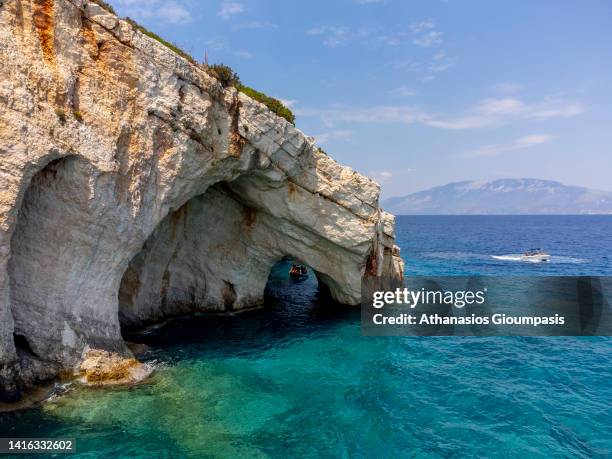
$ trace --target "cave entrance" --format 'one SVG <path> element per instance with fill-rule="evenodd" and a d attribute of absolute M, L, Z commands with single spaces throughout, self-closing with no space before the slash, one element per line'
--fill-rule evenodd
<path fill-rule="evenodd" d="M 322 254 L 319 244 L 324 242 L 287 220 L 273 215 L 272 211 L 242 198 L 246 193 L 236 194 L 227 183 L 218 183 L 208 188 L 205 193 L 195 196 L 163 219 L 131 261 L 123 276 L 118 294 L 120 323 L 124 332 L 130 332 L 164 319 L 196 313 L 231 313 L 273 305 L 299 305 L 306 307 L 323 298 L 329 286 L 336 287 L 337 283 L 325 271 L 332 271 L 334 262 L 342 263 L 326 253 Z M 312 268 L 305 263 L 307 272 L 297 280 L 288 275 L 291 265 L 301 261 L 317 265 Z M 296 254 L 300 258 L 292 258 L 287 254 Z"/>
<path fill-rule="evenodd" d="M 7 268 L 10 285 L 10 309 L 14 323 L 14 342 L 17 352 L 32 357 L 43 356 L 50 361 L 65 362 L 79 355 L 82 347 L 78 331 L 84 330 L 102 343 L 113 332 L 112 307 L 105 309 L 98 305 L 105 292 L 100 285 L 109 272 L 108 267 L 99 265 L 96 254 L 102 254 L 107 239 L 116 240 L 111 236 L 105 237 L 114 226 L 101 204 L 104 194 L 101 185 L 111 186 L 111 182 L 99 177 L 90 162 L 77 156 L 70 155 L 50 161 L 32 177 L 22 199 L 11 240 L 10 256 Z M 98 290 L 89 288 L 92 278 Z M 82 314 L 86 320 L 77 319 Z"/>
<path fill-rule="evenodd" d="M 319 282 L 316 272 L 309 266 L 303 263 L 299 259 L 290 256 L 286 256 L 274 264 L 271 269 L 265 289 L 264 296 L 264 306 L 269 307 L 289 309 L 293 308 L 300 309 L 309 309 L 319 304 L 324 300 L 328 299 L 331 300 L 325 286 Z M 294 265 L 304 266 L 307 274 L 299 276 L 290 275 L 290 271 Z"/>

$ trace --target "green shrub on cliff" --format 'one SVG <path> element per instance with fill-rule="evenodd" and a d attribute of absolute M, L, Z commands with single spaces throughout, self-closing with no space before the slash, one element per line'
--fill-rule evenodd
<path fill-rule="evenodd" d="M 240 85 L 237 89 L 255 100 L 264 104 L 273 112 L 277 115 L 284 118 L 293 125 L 295 125 L 295 117 L 291 110 L 280 101 L 277 99 L 260 92 L 248 86 Z"/>
<path fill-rule="evenodd" d="M 285 119 L 295 126 L 295 117 L 291 110 L 287 107 L 279 100 L 269 96 L 252 88 L 242 84 L 238 75 L 231 67 L 223 64 L 216 64 L 205 67 L 210 74 L 219 80 L 223 87 L 228 87 L 232 86 L 253 99 L 267 106 L 275 114 Z"/>
<path fill-rule="evenodd" d="M 239 76 L 232 68 L 226 65 L 222 64 L 215 64 L 207 67 L 208 72 L 214 77 L 218 79 L 221 83 L 223 87 L 235 86 L 238 90 L 241 85 Z"/>
<path fill-rule="evenodd" d="M 126 16 L 125 20 L 135 28 L 144 34 L 154 39 L 171 50 L 187 60 L 195 65 L 196 62 L 194 58 L 176 45 L 165 40 L 153 32 L 152 32 L 132 19 Z"/>

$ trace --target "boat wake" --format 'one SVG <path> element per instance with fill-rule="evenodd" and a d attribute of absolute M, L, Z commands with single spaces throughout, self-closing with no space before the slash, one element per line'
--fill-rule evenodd
<path fill-rule="evenodd" d="M 491 258 L 498 260 L 509 261 L 521 261 L 521 255 L 492 255 Z"/>

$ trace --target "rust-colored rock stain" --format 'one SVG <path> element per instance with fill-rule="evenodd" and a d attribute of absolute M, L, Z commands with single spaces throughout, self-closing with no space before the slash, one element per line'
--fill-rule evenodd
<path fill-rule="evenodd" d="M 33 19 L 38 35 L 44 59 L 50 65 L 55 66 L 54 28 L 54 0 L 35 0 L 33 3 Z"/>

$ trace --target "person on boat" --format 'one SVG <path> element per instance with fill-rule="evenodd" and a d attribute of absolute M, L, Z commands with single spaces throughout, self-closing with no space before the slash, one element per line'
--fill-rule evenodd
<path fill-rule="evenodd" d="M 295 276 L 302 276 L 306 275 L 307 270 L 306 269 L 303 265 L 297 264 L 293 264 L 289 272 L 290 275 Z"/>

